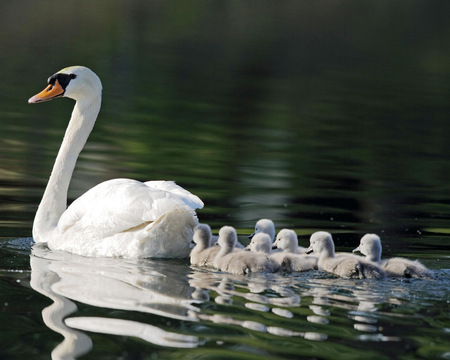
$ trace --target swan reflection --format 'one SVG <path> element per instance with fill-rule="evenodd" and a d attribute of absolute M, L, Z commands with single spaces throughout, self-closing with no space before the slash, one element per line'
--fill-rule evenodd
<path fill-rule="evenodd" d="M 283 337 L 301 337 L 308 340 L 323 341 L 327 339 L 326 335 L 309 326 L 298 331 L 305 318 L 298 310 L 301 306 L 301 297 L 293 285 L 294 278 L 284 277 L 278 274 L 257 274 L 249 276 L 233 275 L 193 268 L 179 262 L 142 260 L 136 261 L 108 258 L 88 258 L 60 251 L 51 251 L 42 244 L 34 244 L 30 258 L 32 288 L 51 299 L 54 303 L 42 311 L 44 322 L 50 328 L 65 338 L 52 352 L 52 359 L 74 359 L 90 351 L 93 344 L 88 332 L 124 336 L 135 337 L 159 346 L 185 348 L 194 348 L 206 342 L 188 331 L 186 327 L 178 327 L 179 332 L 168 331 L 166 321 L 159 326 L 144 320 L 147 313 L 175 320 L 230 325 Z M 118 319 L 104 309 L 131 311 L 135 314 L 132 319 Z M 77 303 L 91 306 L 92 315 L 78 314 Z M 276 317 L 281 326 L 270 326 L 266 317 Z M 248 312 L 248 316 L 234 312 L 238 306 Z M 141 319 L 136 320 L 136 313 L 142 314 Z M 313 305 L 320 307 L 319 301 Z"/>
<path fill-rule="evenodd" d="M 89 336 L 81 331 L 87 331 L 137 337 L 154 344 L 173 347 L 193 348 L 201 342 L 196 336 L 173 333 L 142 322 L 102 317 L 67 317 L 77 311 L 76 301 L 96 307 L 149 313 L 174 319 L 194 321 L 198 318 L 188 315 L 199 310 L 193 304 L 199 301 L 192 296 L 195 289 L 190 286 L 186 276 L 190 269 L 186 266 L 164 261 L 141 261 L 136 263 L 110 258 L 87 258 L 65 252 L 51 251 L 41 244 L 37 244 L 33 247 L 30 259 L 31 271 L 31 287 L 52 300 L 53 304 L 42 311 L 44 323 L 51 329 L 61 334 L 65 338 L 52 352 L 52 359 L 72 359 L 89 352 L 93 345 Z"/>
<path fill-rule="evenodd" d="M 190 274 L 190 284 L 201 294 L 217 304 L 222 305 L 232 305 L 235 299 L 239 303 L 243 301 L 246 309 L 259 312 L 269 312 L 287 320 L 295 320 L 291 325 L 296 326 L 297 320 L 293 313 L 284 307 L 300 307 L 301 297 L 289 288 L 292 284 L 291 280 L 282 277 L 277 274 L 255 274 L 248 276 L 226 274 L 200 270 Z M 308 340 L 323 341 L 327 339 L 327 334 L 310 331 L 301 332 L 281 327 L 269 326 L 257 321 L 252 321 L 234 317 L 228 312 L 221 314 L 219 308 L 213 313 L 206 314 L 202 312 L 191 313 L 192 316 L 204 321 L 227 325 L 234 325 L 255 331 L 268 333 L 273 335 L 287 337 L 301 337 Z"/>
<path fill-rule="evenodd" d="M 64 323 L 64 318 L 78 310 L 74 302 L 52 291 L 52 285 L 59 281 L 58 275 L 50 271 L 46 272 L 44 269 L 49 267 L 50 261 L 37 258 L 31 255 L 30 262 L 32 271 L 30 284 L 33 289 L 53 300 L 53 304 L 43 309 L 42 314 L 44 323 L 52 330 L 61 334 L 64 338 L 63 342 L 56 346 L 52 353 L 52 359 L 71 359 L 82 355 L 89 351 L 92 347 L 92 340 L 85 334 L 70 328 Z"/>

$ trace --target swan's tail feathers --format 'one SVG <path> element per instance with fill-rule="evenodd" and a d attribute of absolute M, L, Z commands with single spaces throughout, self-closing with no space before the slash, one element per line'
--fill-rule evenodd
<path fill-rule="evenodd" d="M 163 215 L 153 222 L 148 224 L 141 235 L 140 241 L 142 248 L 142 257 L 163 258 L 188 258 L 190 253 L 194 227 L 199 223 L 194 211 L 184 209 L 180 207 L 176 207 Z"/>

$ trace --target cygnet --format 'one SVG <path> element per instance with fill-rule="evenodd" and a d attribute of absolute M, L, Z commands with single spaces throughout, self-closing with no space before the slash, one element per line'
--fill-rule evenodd
<path fill-rule="evenodd" d="M 219 236 L 217 235 L 212 235 L 211 240 L 211 246 L 217 245 L 218 247 L 218 242 Z M 236 241 L 235 249 L 243 250 L 245 247 L 244 245 L 239 242 L 239 240 Z"/>
<path fill-rule="evenodd" d="M 214 260 L 214 267 L 219 270 L 235 274 L 248 274 L 254 272 L 274 272 L 278 270 L 278 266 L 274 263 L 270 261 L 266 255 L 259 253 L 253 253 L 246 251 L 235 251 L 235 246 L 237 239 L 237 235 L 235 229 L 230 226 L 225 226 L 220 229 L 218 242 L 220 249 Z"/>
<path fill-rule="evenodd" d="M 272 220 L 263 218 L 263 219 L 258 220 L 256 224 L 255 225 L 255 232 L 248 236 L 251 240 L 253 236 L 254 236 L 259 233 L 264 233 L 268 235 L 269 235 L 271 243 L 274 241 L 276 232 L 275 230 L 275 226 Z"/>
<path fill-rule="evenodd" d="M 331 234 L 323 231 L 312 233 L 310 240 L 310 246 L 307 250 L 307 254 L 313 252 L 319 255 L 318 266 L 319 269 L 326 271 L 345 278 L 360 278 L 358 279 L 369 278 L 382 279 L 385 275 L 383 270 L 375 263 L 354 256 L 340 255 L 335 255 L 335 249 Z"/>
<path fill-rule="evenodd" d="M 306 248 L 298 246 L 298 240 L 295 231 L 288 229 L 282 229 L 277 235 L 273 247 L 275 249 L 280 249 L 281 251 L 296 254 L 306 254 Z"/>
<path fill-rule="evenodd" d="M 255 234 L 252 238 L 250 244 L 243 250 L 251 251 L 255 253 L 261 253 L 266 255 L 270 255 L 272 246 L 272 243 L 269 235 L 265 234 L 267 233 L 262 233 Z"/>
<path fill-rule="evenodd" d="M 190 254 L 190 261 L 191 265 L 198 266 L 207 266 L 212 267 L 214 259 L 221 247 L 217 246 L 211 246 L 211 241 L 212 235 L 210 226 L 206 224 L 198 224 L 194 229 L 193 241 L 195 245 Z"/>
<path fill-rule="evenodd" d="M 381 241 L 378 235 L 374 234 L 365 234 L 360 241 L 360 245 L 352 252 L 359 252 L 366 256 L 367 260 L 378 263 L 385 272 L 387 277 L 404 277 L 409 278 L 413 277 L 418 278 L 432 278 L 433 276 L 432 272 L 417 260 L 413 261 L 408 259 L 395 257 L 389 259 L 381 260 L 382 248 Z"/>
<path fill-rule="evenodd" d="M 309 255 L 292 254 L 292 253 L 282 251 L 271 253 L 271 245 L 269 236 L 263 233 L 259 233 L 254 236 L 245 250 L 251 250 L 252 252 L 261 253 L 268 255 L 270 260 L 279 265 L 280 269 L 288 272 L 305 271 L 315 269 L 317 268 L 318 257 Z M 296 239 L 295 231 L 293 232 L 295 236 Z M 294 240 L 295 244 L 298 241 Z"/>
<path fill-rule="evenodd" d="M 298 246 L 298 240 L 295 231 L 288 229 L 282 229 L 278 234 L 273 247 L 281 251 L 279 253 L 275 252 L 270 256 L 279 263 L 283 270 L 288 272 L 312 270 L 313 269 L 317 269 L 318 263 L 318 256 L 306 255 L 306 249 L 302 247 Z"/>

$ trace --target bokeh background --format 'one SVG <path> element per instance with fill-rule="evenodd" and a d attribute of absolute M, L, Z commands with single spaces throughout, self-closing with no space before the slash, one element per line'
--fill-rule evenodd
<path fill-rule="evenodd" d="M 108 178 L 172 179 L 201 197 L 207 206 L 198 215 L 215 228 L 225 224 L 249 229 L 259 217 L 271 217 L 281 226 L 290 226 L 308 233 L 315 229 L 366 231 L 388 231 L 393 234 L 426 229 L 447 228 L 449 209 L 449 159 L 450 27 L 446 14 L 449 6 L 446 2 L 406 1 L 288 1 L 281 4 L 275 1 L 198 1 L 194 2 L 134 1 L 59 2 L 46 0 L 4 2 L 0 16 L 0 67 L 2 72 L 0 109 L 1 197 L 0 223 L 2 236 L 29 236 L 32 220 L 73 106 L 71 99 L 28 107 L 26 100 L 45 86 L 46 78 L 65 66 L 80 64 L 90 67 L 101 77 L 104 87 L 102 112 L 75 171 L 70 196 L 76 197 L 95 184 Z"/>

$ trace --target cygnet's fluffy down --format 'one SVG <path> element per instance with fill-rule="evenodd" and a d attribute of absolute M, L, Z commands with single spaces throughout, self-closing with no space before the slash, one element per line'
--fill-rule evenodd
<path fill-rule="evenodd" d="M 366 256 L 367 260 L 378 263 L 385 272 L 388 277 L 404 277 L 409 278 L 413 277 L 418 278 L 433 278 L 433 273 L 417 260 L 413 261 L 405 258 L 393 258 L 381 260 L 382 248 L 381 241 L 378 235 L 374 234 L 365 234 L 360 241 L 360 245 L 352 252 L 359 252 Z"/>
<path fill-rule="evenodd" d="M 296 233 L 292 230 L 288 229 L 282 229 L 278 234 L 273 247 L 280 250 L 280 252 L 274 252 L 270 257 L 280 264 L 281 268 L 285 271 L 289 272 L 302 271 L 317 269 L 318 257 L 310 255 L 305 255 L 305 249 L 298 246 L 298 241 Z"/>
<path fill-rule="evenodd" d="M 218 242 L 220 249 L 214 260 L 214 267 L 219 270 L 235 274 L 247 274 L 255 272 L 274 272 L 278 270 L 278 266 L 273 262 L 268 260 L 268 256 L 260 253 L 253 253 L 245 251 L 234 251 L 235 246 L 237 239 L 237 235 L 235 229 L 230 226 L 225 226 L 220 229 Z"/>
<path fill-rule="evenodd" d="M 310 242 L 310 246 L 307 250 L 308 253 L 313 252 L 319 255 L 318 268 L 323 270 L 345 278 L 360 278 L 358 279 L 369 278 L 381 279 L 385 276 L 384 272 L 377 264 L 358 257 L 357 256 L 335 255 L 335 249 L 331 234 L 327 232 L 320 231 L 311 235 Z"/>
<path fill-rule="evenodd" d="M 288 229 L 282 229 L 277 235 L 275 241 L 273 245 L 274 248 L 279 249 L 284 252 L 295 254 L 306 254 L 306 248 L 298 246 L 298 240 L 295 231 Z"/>
<path fill-rule="evenodd" d="M 268 235 L 269 235 L 271 244 L 274 241 L 276 232 L 275 230 L 275 226 L 272 220 L 263 218 L 263 219 L 258 220 L 255 225 L 255 232 L 248 236 L 251 240 L 256 234 L 260 233 L 264 233 Z"/>
<path fill-rule="evenodd" d="M 253 236 L 250 243 L 244 250 L 250 251 L 256 253 L 261 253 L 266 255 L 270 255 L 271 253 L 272 244 L 271 241 L 270 236 L 265 233 L 260 232 L 262 233 L 258 233 Z"/>
<path fill-rule="evenodd" d="M 213 262 L 215 257 L 220 250 L 220 246 L 211 246 L 211 236 L 212 238 L 211 228 L 206 224 L 198 224 L 194 229 L 193 241 L 195 245 L 190 254 L 190 261 L 191 265 L 198 266 L 204 266 L 213 267 Z"/>
<path fill-rule="evenodd" d="M 215 246 L 216 244 L 218 247 L 218 242 L 219 236 L 217 235 L 212 235 L 211 240 L 211 246 Z M 239 242 L 239 240 L 237 240 L 236 244 L 235 249 L 243 250 L 245 247 L 244 245 Z"/>

